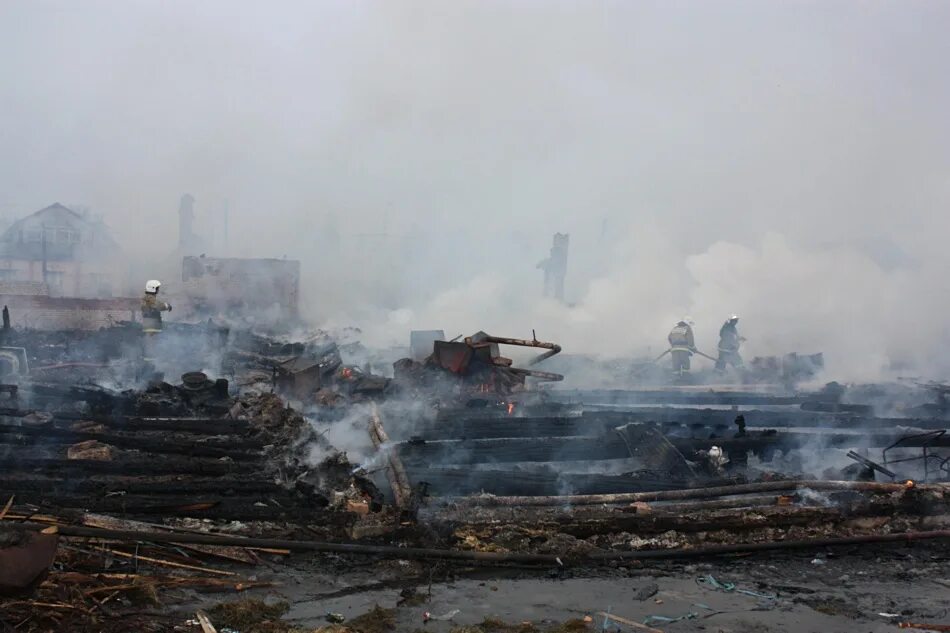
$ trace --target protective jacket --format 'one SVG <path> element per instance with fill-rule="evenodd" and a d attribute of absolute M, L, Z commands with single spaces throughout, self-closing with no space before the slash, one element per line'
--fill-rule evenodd
<path fill-rule="evenodd" d="M 162 330 L 162 312 L 171 310 L 170 304 L 159 300 L 156 294 L 146 293 L 142 299 L 141 308 L 143 330 L 148 333 L 158 332 Z"/>
<path fill-rule="evenodd" d="M 741 341 L 737 329 L 736 324 L 728 321 L 723 324 L 720 330 L 720 341 L 718 347 L 720 351 L 729 352 L 738 352 Z"/>
<path fill-rule="evenodd" d="M 680 322 L 669 332 L 668 341 L 673 349 L 684 348 L 690 350 L 695 349 L 694 337 L 692 328 L 686 322 Z"/>

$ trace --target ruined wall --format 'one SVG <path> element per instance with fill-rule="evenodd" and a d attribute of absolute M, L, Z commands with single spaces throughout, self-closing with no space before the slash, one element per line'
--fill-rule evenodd
<path fill-rule="evenodd" d="M 74 261 L 51 261 L 46 262 L 45 282 L 48 287 L 48 294 L 55 296 L 97 298 L 111 297 L 114 292 L 123 290 L 127 282 L 126 275 L 122 269 L 110 263 Z M 0 280 L 7 282 L 31 282 L 44 284 L 43 260 L 2 259 L 0 263 Z"/>
<path fill-rule="evenodd" d="M 12 280 L 2 280 L 0 283 L 0 295 L 17 295 L 40 296 L 49 296 L 49 287 L 41 282 Z"/>
<path fill-rule="evenodd" d="M 187 313 L 206 314 L 224 313 L 253 314 L 262 318 L 296 318 L 298 314 L 300 275 L 300 262 L 295 260 L 192 257 L 184 257 L 182 264 L 182 276 L 180 284 L 169 284 L 169 295 L 180 302 Z"/>
<path fill-rule="evenodd" d="M 138 315 L 139 300 L 122 298 L 112 299 L 83 299 L 17 294 L 7 294 L 0 292 L 0 306 L 8 306 L 12 326 L 17 328 L 46 330 L 63 329 L 96 329 L 109 326 L 118 321 L 136 320 Z"/>

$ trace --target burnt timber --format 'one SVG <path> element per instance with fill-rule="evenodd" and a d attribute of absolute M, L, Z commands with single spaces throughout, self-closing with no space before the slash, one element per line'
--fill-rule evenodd
<path fill-rule="evenodd" d="M 608 435 L 598 436 L 539 437 L 529 438 L 499 438 L 468 440 L 441 440 L 435 441 L 413 440 L 399 443 L 400 454 L 407 463 L 452 463 L 463 464 L 521 462 L 549 462 L 624 459 L 631 456 L 627 446 L 618 436 Z M 862 435 L 835 433 L 783 433 L 766 431 L 751 433 L 741 437 L 721 438 L 670 438 L 670 442 L 684 454 L 719 446 L 730 452 L 751 452 L 765 456 L 776 451 L 800 449 L 819 442 L 828 447 L 846 447 L 860 441 L 868 446 L 885 447 L 892 445 L 903 436 L 891 433 L 887 434 Z M 921 438 L 903 443 L 904 447 L 930 446 L 944 448 L 950 447 L 950 437 L 944 436 L 932 441 Z"/>

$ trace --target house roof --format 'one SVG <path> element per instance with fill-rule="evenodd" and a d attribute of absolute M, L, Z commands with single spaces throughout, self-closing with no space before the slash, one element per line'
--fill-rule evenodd
<path fill-rule="evenodd" d="M 99 259 L 113 256 L 121 252 L 121 248 L 112 236 L 108 228 L 102 221 L 80 214 L 57 202 L 16 221 L 0 237 L 0 258 L 13 259 L 21 259 L 78 260 Z M 29 232 L 45 229 L 64 229 L 78 235 L 78 241 L 64 243 L 56 241 L 30 240 Z"/>

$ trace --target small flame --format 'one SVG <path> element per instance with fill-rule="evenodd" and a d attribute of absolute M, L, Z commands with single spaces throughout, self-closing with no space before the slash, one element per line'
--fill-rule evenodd
<path fill-rule="evenodd" d="M 915 483 L 914 481 L 909 479 L 904 482 L 904 484 L 905 488 L 909 489 L 915 487 Z"/>
<path fill-rule="evenodd" d="M 512 415 L 513 411 L 514 411 L 515 405 L 514 403 L 508 403 L 507 407 L 507 411 L 508 415 Z"/>

